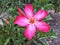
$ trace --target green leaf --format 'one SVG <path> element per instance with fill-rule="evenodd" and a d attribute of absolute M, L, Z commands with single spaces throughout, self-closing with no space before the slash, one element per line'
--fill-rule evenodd
<path fill-rule="evenodd" d="M 56 31 L 52 28 L 49 35 L 50 35 L 50 38 L 57 38 L 57 34 L 58 35 Z"/>
<path fill-rule="evenodd" d="M 49 43 L 46 39 L 46 38 L 43 39 L 33 40 L 33 44 L 34 43 L 37 45 L 49 45 Z"/>
<path fill-rule="evenodd" d="M 49 36 L 52 38 L 57 38 L 57 36 Z"/>
<path fill-rule="evenodd" d="M 40 2 L 39 0 L 40 4 L 44 4 L 50 1 L 51 0 L 40 0 Z"/>
<path fill-rule="evenodd" d="M 11 38 L 7 38 L 4 44 L 5 45 L 7 45 L 9 43 L 10 39 Z"/>
<path fill-rule="evenodd" d="M 40 41 L 43 42 L 44 45 L 49 45 L 49 42 L 45 39 Z"/>
<path fill-rule="evenodd" d="M 0 45 L 3 45 L 3 43 L 2 40 L 3 42 L 2 35 L 0 35 L 0 36 Z"/>
<path fill-rule="evenodd" d="M 45 6 L 44 4 L 44 9 L 50 9 L 54 8 L 54 5 L 52 4 L 46 4 Z"/>
<path fill-rule="evenodd" d="M 44 21 L 48 21 L 53 19 L 52 18 L 49 14 L 44 20 Z"/>

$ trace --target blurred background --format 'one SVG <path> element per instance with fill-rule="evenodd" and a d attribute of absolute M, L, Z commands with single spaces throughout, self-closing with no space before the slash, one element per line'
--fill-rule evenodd
<path fill-rule="evenodd" d="M 50 13 L 50 16 L 47 17 L 44 21 L 48 22 L 48 20 L 50 20 L 50 25 L 56 30 L 57 33 L 58 33 L 58 38 L 55 41 L 52 39 L 52 41 L 50 41 L 51 39 L 50 40 L 48 39 L 50 41 L 51 44 L 50 45 L 60 45 L 60 39 L 59 36 L 60 36 L 60 33 L 59 30 L 60 30 L 60 0 L 0 0 L 0 45 L 37 45 L 37 43 L 39 43 L 39 41 L 36 42 L 37 39 L 34 39 L 35 40 L 34 43 L 30 42 L 26 43 L 26 41 L 30 41 L 25 38 L 24 38 L 23 33 L 22 33 L 24 29 L 23 27 L 21 28 L 20 27 L 13 24 L 14 18 L 16 17 L 16 15 L 18 15 L 17 8 L 16 8 L 17 6 L 20 7 L 23 11 L 24 7 L 26 4 L 29 4 L 29 3 L 32 4 L 34 6 L 34 12 L 37 12 L 37 10 L 42 9 L 42 10 L 47 10 Z M 45 37 L 48 37 L 51 36 L 51 35 L 54 36 L 54 39 L 57 34 L 54 32 L 54 30 L 53 31 L 51 31 L 52 33 L 51 34 L 49 33 L 50 35 L 46 34 Z M 48 43 L 45 41 L 44 45 L 46 43 L 46 45 L 48 45 Z M 11 25 L 8 25 L 9 22 L 10 21 Z M 6 20 L 8 23 L 6 23 Z M 48 19 L 47 21 L 46 19 Z M 1 26 L 2 24 L 3 26 Z M 56 25 L 58 25 L 57 27 Z M 19 31 L 21 29 L 21 31 Z M 24 44 L 25 42 L 26 44 Z M 45 33 L 43 34 L 44 35 Z M 11 17 L 11 16 L 13 16 Z M 12 18 L 12 17 L 14 17 Z M 51 17 L 53 17 L 51 18 Z M 9 19 L 7 20 L 7 19 Z M 8 21 L 8 20 L 10 20 Z M 17 29 L 17 28 L 19 28 Z M 12 30 L 12 29 L 14 29 Z M 54 41 L 52 42 L 52 41 Z M 50 17 L 51 16 L 51 17 Z M 11 18 L 11 19 L 10 18 Z M 3 24 L 4 23 L 4 24 Z M 42 33 L 41 33 L 42 34 Z M 52 34 L 53 33 L 53 34 Z M 22 37 L 21 37 L 22 36 Z M 23 37 L 23 38 L 22 38 Z M 43 42 L 44 42 L 44 41 Z M 41 42 L 40 42 L 41 43 Z M 40 44 L 41 45 L 41 44 Z M 43 44 L 42 45 L 43 45 Z"/>

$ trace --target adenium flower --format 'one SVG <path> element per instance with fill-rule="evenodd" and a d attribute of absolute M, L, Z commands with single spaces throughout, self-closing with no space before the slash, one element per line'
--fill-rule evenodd
<path fill-rule="evenodd" d="M 24 34 L 26 38 L 31 40 L 34 36 L 36 32 L 36 29 L 39 30 L 40 32 L 49 32 L 50 26 L 45 22 L 42 19 L 44 19 L 48 15 L 48 12 L 44 10 L 38 10 L 38 12 L 36 14 L 34 14 L 33 6 L 30 4 L 25 5 L 24 12 L 18 6 L 17 8 L 19 13 L 20 13 L 20 15 L 16 17 L 15 21 L 14 21 L 14 24 L 16 24 L 23 27 L 26 27 L 26 29 L 24 30 Z M 24 13 L 25 12 L 25 13 Z"/>

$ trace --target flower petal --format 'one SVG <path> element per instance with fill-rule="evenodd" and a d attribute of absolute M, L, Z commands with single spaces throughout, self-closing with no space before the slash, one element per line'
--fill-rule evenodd
<path fill-rule="evenodd" d="M 17 8 L 18 12 L 23 16 L 25 16 L 25 14 L 18 6 Z"/>
<path fill-rule="evenodd" d="M 26 17 L 22 16 L 17 16 L 14 22 L 14 24 L 16 24 L 20 26 L 25 26 L 29 24 L 29 21 Z"/>
<path fill-rule="evenodd" d="M 35 34 L 36 30 L 36 27 L 32 25 L 28 25 L 26 30 L 24 32 L 24 36 L 25 34 L 26 38 L 31 40 Z"/>
<path fill-rule="evenodd" d="M 48 15 L 48 12 L 44 10 L 39 10 L 34 17 L 35 17 L 36 20 L 40 20 L 44 18 Z"/>
<path fill-rule="evenodd" d="M 24 10 L 25 12 L 27 17 L 30 18 L 34 15 L 33 10 L 34 12 L 33 7 L 31 4 L 27 4 L 27 6 L 26 4 Z"/>
<path fill-rule="evenodd" d="M 40 32 L 49 32 L 50 28 L 50 26 L 46 23 L 42 21 L 40 22 L 36 22 L 35 25 L 38 29 Z"/>

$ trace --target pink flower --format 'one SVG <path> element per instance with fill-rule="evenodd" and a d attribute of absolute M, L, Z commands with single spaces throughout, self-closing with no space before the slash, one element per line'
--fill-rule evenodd
<path fill-rule="evenodd" d="M 35 35 L 36 29 L 37 28 L 40 32 L 49 32 L 50 26 L 46 22 L 42 21 L 43 18 L 45 18 L 48 15 L 48 12 L 44 10 L 40 10 L 34 15 L 34 10 L 33 10 L 33 6 L 30 4 L 25 5 L 24 12 L 21 9 L 17 7 L 18 11 L 21 15 L 17 16 L 16 19 L 15 19 L 14 24 L 20 25 L 19 26 L 23 26 L 24 27 L 25 25 L 26 29 L 24 30 L 24 34 L 26 38 L 31 40 L 34 36 Z M 24 13 L 25 12 L 25 13 Z"/>

